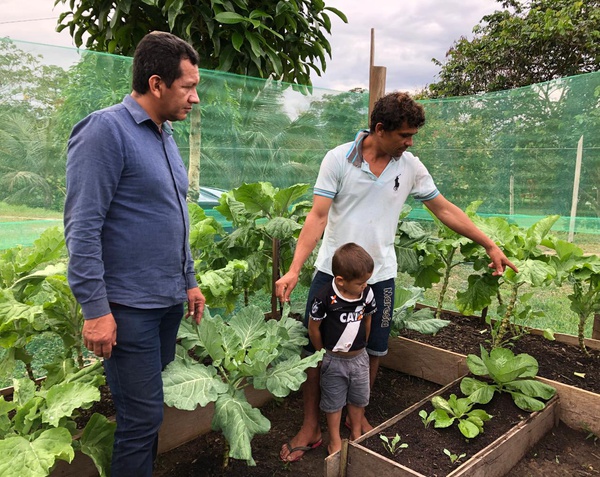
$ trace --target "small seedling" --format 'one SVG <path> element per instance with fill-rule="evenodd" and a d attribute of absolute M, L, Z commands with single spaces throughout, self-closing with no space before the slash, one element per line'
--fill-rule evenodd
<path fill-rule="evenodd" d="M 448 456 L 452 464 L 458 464 L 465 456 L 466 458 L 466 453 L 463 453 L 459 455 L 451 453 L 452 452 L 447 449 L 443 449 L 444 454 Z"/>
<path fill-rule="evenodd" d="M 404 449 L 408 447 L 407 443 L 400 444 L 401 436 L 398 434 L 395 435 L 391 441 L 386 435 L 380 434 L 380 439 L 384 442 L 382 442 L 385 449 L 392 455 L 394 455 Z"/>

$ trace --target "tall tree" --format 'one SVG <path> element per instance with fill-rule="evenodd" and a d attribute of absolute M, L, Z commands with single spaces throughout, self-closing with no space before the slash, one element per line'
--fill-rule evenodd
<path fill-rule="evenodd" d="M 482 22 L 473 29 L 474 37 L 471 41 L 463 37 L 455 42 L 446 55 L 446 61 L 433 60 L 441 69 L 438 82 L 429 85 L 428 96 L 437 97 L 462 96 L 515 88 L 594 71 L 600 70 L 600 0 L 497 0 L 504 9 L 483 17 Z"/>
<path fill-rule="evenodd" d="M 58 31 L 68 28 L 77 46 L 82 46 L 86 35 L 85 46 L 89 49 L 131 56 L 142 37 L 152 30 L 169 31 L 192 44 L 200 55 L 200 68 L 225 71 L 243 75 L 281 80 L 302 85 L 311 86 L 310 73 L 313 69 L 319 76 L 326 67 L 326 54 L 331 58 L 331 48 L 324 32 L 331 33 L 330 11 L 347 23 L 345 15 L 337 9 L 326 6 L 324 0 L 188 0 L 55 0 L 55 4 L 68 3 L 70 9 L 59 17 Z M 192 200 L 198 195 L 199 185 L 200 143 L 200 110 L 196 107 L 191 116 L 189 180 Z"/>

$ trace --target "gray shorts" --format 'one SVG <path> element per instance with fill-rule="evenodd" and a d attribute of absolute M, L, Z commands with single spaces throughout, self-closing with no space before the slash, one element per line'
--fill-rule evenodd
<path fill-rule="evenodd" d="M 323 357 L 320 380 L 321 394 L 320 408 L 323 412 L 332 413 L 340 411 L 347 403 L 359 407 L 366 407 L 369 402 L 370 391 L 369 370 L 369 356 L 364 348 L 363 352 L 353 357 L 348 358 L 327 353 Z"/>

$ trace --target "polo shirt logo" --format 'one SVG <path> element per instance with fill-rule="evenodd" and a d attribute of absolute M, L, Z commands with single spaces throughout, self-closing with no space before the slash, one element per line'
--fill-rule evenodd
<path fill-rule="evenodd" d="M 399 183 L 399 178 L 401 174 L 399 174 L 395 177 L 394 182 L 394 186 L 393 190 L 396 191 L 398 190 L 400 184 Z"/>

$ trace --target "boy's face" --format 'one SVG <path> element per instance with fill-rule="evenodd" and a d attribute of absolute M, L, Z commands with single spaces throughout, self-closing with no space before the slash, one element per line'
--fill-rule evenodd
<path fill-rule="evenodd" d="M 336 277 L 336 284 L 341 293 L 345 296 L 349 298 L 357 298 L 361 297 L 364 290 L 367 286 L 367 282 L 373 273 L 369 273 L 358 279 L 350 280 L 346 280 L 339 276 Z"/>

